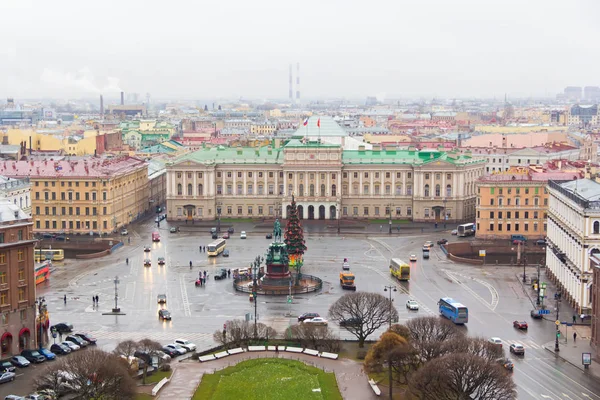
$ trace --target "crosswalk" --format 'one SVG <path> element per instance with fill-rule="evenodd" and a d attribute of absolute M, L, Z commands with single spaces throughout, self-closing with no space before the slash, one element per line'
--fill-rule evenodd
<path fill-rule="evenodd" d="M 543 345 L 541 345 L 532 340 L 528 339 L 523 340 L 521 339 L 503 339 L 501 338 L 502 343 L 505 350 L 508 351 L 510 347 L 511 344 L 519 344 L 523 345 L 526 350 L 531 349 L 541 350 L 543 349 Z"/>

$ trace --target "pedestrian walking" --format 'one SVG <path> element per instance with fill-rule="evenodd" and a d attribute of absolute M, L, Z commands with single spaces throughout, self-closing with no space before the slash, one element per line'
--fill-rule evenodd
<path fill-rule="evenodd" d="M 130 240 L 131 241 L 129 237 L 128 239 L 128 244 L 130 244 Z"/>
<path fill-rule="evenodd" d="M 92 297 L 93 306 L 94 308 L 96 301 L 95 300 L 95 296 Z"/>
<path fill-rule="evenodd" d="M 206 279 L 207 274 L 206 270 L 204 270 L 204 276 Z"/>
<path fill-rule="evenodd" d="M 380 225 L 380 232 L 382 232 L 382 225 Z"/>
<path fill-rule="evenodd" d="M 229 268 L 227 274 L 228 274 L 228 278 L 229 278 L 231 274 L 231 270 Z"/>
<path fill-rule="evenodd" d="M 574 315 L 573 314 L 572 319 L 574 325 L 576 323 L 576 319 L 577 319 L 576 315 Z"/>
<path fill-rule="evenodd" d="M 199 252 L 202 252 L 202 246 L 199 246 Z"/>
<path fill-rule="evenodd" d="M 203 251 L 206 252 L 206 246 L 203 246 Z"/>
<path fill-rule="evenodd" d="M 574 342 L 576 342 L 577 334 L 575 331 L 573 334 L 573 338 Z"/>
<path fill-rule="evenodd" d="M 99 296 L 97 295 L 95 296 L 96 304 L 97 306 L 99 302 Z"/>
<path fill-rule="evenodd" d="M 67 298 L 65 294 L 64 296 L 64 303 L 66 306 L 67 302 Z"/>

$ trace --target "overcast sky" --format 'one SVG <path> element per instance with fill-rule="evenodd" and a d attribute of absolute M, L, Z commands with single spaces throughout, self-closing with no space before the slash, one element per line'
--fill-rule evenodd
<path fill-rule="evenodd" d="M 309 0 L 299 1 L 263 0 L 171 1 L 157 0 L 106 0 L 94 2 L 75 0 L 0 0 L 0 96 L 19 98 L 45 96 L 59 98 L 88 96 L 104 93 L 106 97 L 116 96 L 121 89 L 128 93 L 151 94 L 153 98 L 208 98 L 217 97 L 286 98 L 288 93 L 288 67 L 300 61 L 301 90 L 303 98 L 341 97 L 362 99 L 369 94 L 385 98 L 432 96 L 444 97 L 493 96 L 553 96 L 567 85 L 599 85 L 600 26 L 595 19 L 600 15 L 600 1 L 510 0 L 416 0 L 412 1 L 394 0 Z"/>

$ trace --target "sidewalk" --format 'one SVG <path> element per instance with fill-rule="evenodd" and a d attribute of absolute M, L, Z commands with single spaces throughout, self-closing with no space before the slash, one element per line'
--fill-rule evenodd
<path fill-rule="evenodd" d="M 582 364 L 582 353 L 592 353 L 592 358 L 595 353 L 591 347 L 589 342 L 591 334 L 591 327 L 587 326 L 577 325 L 571 327 L 567 327 L 562 324 L 560 328 L 561 336 L 559 339 L 559 351 L 555 353 L 555 342 L 546 343 L 543 347 L 560 358 L 576 367 L 600 379 L 600 365 L 593 360 L 587 371 Z M 577 332 L 577 340 L 573 341 L 573 332 Z"/>
<path fill-rule="evenodd" d="M 335 373 L 339 389 L 344 399 L 360 399 L 368 400 L 377 398 L 368 382 L 368 378 L 363 369 L 361 363 L 347 359 L 332 360 L 301 354 L 280 352 L 278 356 L 275 352 L 245 352 L 213 361 L 203 363 L 195 362 L 184 362 L 173 365 L 174 373 L 170 382 L 163 388 L 158 397 L 162 400 L 172 399 L 176 400 L 191 399 L 199 384 L 204 373 L 209 373 L 251 358 L 275 357 L 299 360 L 309 365 L 313 365 L 326 371 Z"/>

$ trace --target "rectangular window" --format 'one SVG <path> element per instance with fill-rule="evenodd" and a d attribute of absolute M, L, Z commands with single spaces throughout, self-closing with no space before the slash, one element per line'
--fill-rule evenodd
<path fill-rule="evenodd" d="M 346 216 L 348 215 L 348 207 L 343 206 L 345 207 L 342 208 L 343 215 Z"/>
<path fill-rule="evenodd" d="M 238 178 L 242 178 L 242 172 L 237 172 L 237 176 Z"/>
<path fill-rule="evenodd" d="M 274 186 L 273 184 L 269 184 L 268 189 L 268 193 L 269 195 L 273 195 L 274 193 Z M 258 194 L 262 194 L 262 189 L 258 191 L 261 191 L 261 193 Z M 260 186 L 259 186 L 259 189 L 262 187 Z"/>
<path fill-rule="evenodd" d="M 232 208 L 231 206 L 227 206 L 227 213 L 228 215 L 232 215 Z"/>
<path fill-rule="evenodd" d="M 8 293 L 7 291 L 3 291 L 1 292 L 0 293 L 0 305 L 4 306 L 7 305 Z M 5 315 L 6 315 L 6 323 L 8 323 L 8 316 L 5 314 L 2 314 L 3 318 L 3 324 L 4 322 Z"/>
<path fill-rule="evenodd" d="M 430 179 L 430 174 L 428 173 L 425 174 L 425 179 L 428 180 Z"/>
<path fill-rule="evenodd" d="M 369 207 L 364 207 L 364 215 L 368 215 L 369 213 Z"/>
<path fill-rule="evenodd" d="M 493 219 L 494 217 L 494 211 L 490 211 L 490 219 Z"/>
<path fill-rule="evenodd" d="M 261 215 L 263 214 L 263 206 L 258 206 L 258 214 Z"/>
<path fill-rule="evenodd" d="M 412 179 L 412 173 L 410 172 L 407 173 L 407 178 L 410 179 Z"/>
<path fill-rule="evenodd" d="M 520 217 L 520 213 L 519 211 L 515 211 L 515 219 L 519 219 Z"/>
<path fill-rule="evenodd" d="M 0 272 L 0 284 L 6 284 L 7 282 L 6 276 L 6 272 L 5 271 L 1 271 L 3 272 Z"/>
<path fill-rule="evenodd" d="M 490 200 L 490 205 L 494 205 L 494 200 L 492 197 Z"/>
<path fill-rule="evenodd" d="M 536 233 L 538 230 L 538 223 L 536 222 L 535 221 L 533 225 L 533 229 Z"/>
<path fill-rule="evenodd" d="M 533 213 L 533 218 L 536 219 L 538 218 L 538 213 L 539 212 L 535 211 Z"/>
<path fill-rule="evenodd" d="M 243 186 L 240 184 L 238 185 L 237 186 L 237 193 L 238 195 L 242 195 L 243 190 Z"/>
<path fill-rule="evenodd" d="M 527 219 L 529 218 L 529 213 L 530 212 L 526 211 L 524 213 L 524 218 Z"/>
<path fill-rule="evenodd" d="M 21 281 L 25 279 L 25 272 L 24 268 L 19 268 L 18 273 L 18 280 L 20 280 Z"/>
<path fill-rule="evenodd" d="M 6 263 L 6 253 L 0 253 L 0 265 Z"/>
<path fill-rule="evenodd" d="M 377 215 L 378 217 L 379 213 L 379 207 L 375 207 L 374 212 L 375 210 L 375 215 Z"/>
<path fill-rule="evenodd" d="M 356 216 L 358 215 L 358 207 L 353 207 L 353 215 Z"/>
<path fill-rule="evenodd" d="M 22 250 L 18 250 L 17 255 L 17 260 L 19 261 L 23 261 L 24 259 L 24 251 Z"/>
<path fill-rule="evenodd" d="M 385 188 L 385 193 L 386 195 L 390 195 L 391 193 L 391 187 L 390 185 L 386 185 Z"/>
<path fill-rule="evenodd" d="M 507 232 L 511 230 L 511 224 L 509 223 L 507 223 L 506 230 Z"/>
<path fill-rule="evenodd" d="M 233 193 L 232 189 L 232 185 L 227 185 L 227 195 L 232 195 Z"/>
<path fill-rule="evenodd" d="M 427 208 L 425 208 L 424 211 L 424 216 L 425 218 L 429 218 L 430 214 L 430 210 Z"/>
<path fill-rule="evenodd" d="M 363 190 L 363 194 L 368 195 L 369 193 L 369 185 L 364 185 Z"/>
<path fill-rule="evenodd" d="M 269 215 L 273 215 L 274 213 L 274 208 L 273 206 L 269 206 Z M 260 207 L 259 210 L 260 212 Z"/>
<path fill-rule="evenodd" d="M 248 215 L 252 215 L 252 210 L 253 212 L 252 206 L 248 206 Z"/>
<path fill-rule="evenodd" d="M 518 232 L 519 230 L 519 223 L 515 223 L 515 232 Z"/>
<path fill-rule="evenodd" d="M 251 184 L 249 184 L 247 188 L 247 193 L 248 195 L 252 195 L 253 193 L 253 185 Z"/>
<path fill-rule="evenodd" d="M 490 194 L 494 195 L 495 193 L 495 188 L 491 187 L 493 188 L 490 188 Z"/>
<path fill-rule="evenodd" d="M 489 231 L 494 231 L 494 224 L 492 223 L 490 223 L 489 227 Z"/>
<path fill-rule="evenodd" d="M 238 215 L 242 215 L 243 211 L 241 206 L 238 206 Z"/>
<path fill-rule="evenodd" d="M 502 224 L 499 224 L 498 227 L 498 231 L 502 231 Z"/>
<path fill-rule="evenodd" d="M 218 184 L 220 185 L 217 185 L 216 189 L 217 191 L 217 195 L 222 195 L 222 185 Z"/>
<path fill-rule="evenodd" d="M 507 211 L 506 215 L 507 213 L 507 219 L 511 219 L 511 213 L 512 215 L 511 211 Z"/>
<path fill-rule="evenodd" d="M 499 211 L 498 214 L 498 219 L 502 219 L 503 217 L 503 212 Z"/>

